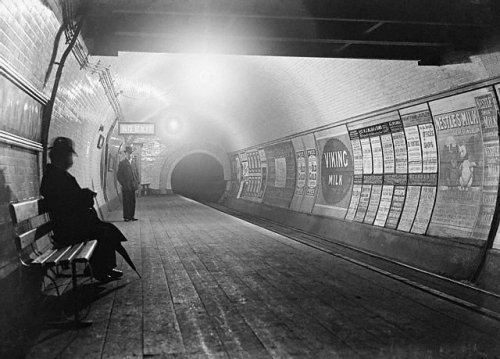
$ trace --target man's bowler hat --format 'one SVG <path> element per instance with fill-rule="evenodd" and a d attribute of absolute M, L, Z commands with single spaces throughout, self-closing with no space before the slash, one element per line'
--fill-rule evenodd
<path fill-rule="evenodd" d="M 54 151 L 72 153 L 76 154 L 75 150 L 74 149 L 74 145 L 73 141 L 69 138 L 65 137 L 57 137 L 53 142 L 52 146 L 48 148 Z"/>

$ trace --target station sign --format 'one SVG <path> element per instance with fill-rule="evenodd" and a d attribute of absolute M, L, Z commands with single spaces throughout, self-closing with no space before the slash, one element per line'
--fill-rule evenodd
<path fill-rule="evenodd" d="M 119 135 L 155 135 L 155 123 L 137 122 L 120 122 L 119 125 Z"/>

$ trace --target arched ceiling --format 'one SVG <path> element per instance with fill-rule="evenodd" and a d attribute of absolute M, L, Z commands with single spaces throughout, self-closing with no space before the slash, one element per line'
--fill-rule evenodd
<path fill-rule="evenodd" d="M 486 71 L 480 57 L 472 57 L 470 63 L 433 67 L 419 67 L 416 61 L 370 60 L 244 56 L 232 55 L 121 53 L 116 57 L 102 57 L 102 61 L 110 65 L 125 121 L 144 121 L 157 123 L 158 134 L 169 144 L 193 142 L 216 143 L 229 152 L 256 145 L 320 127 L 344 122 L 349 118 L 450 89 L 463 83 L 479 81 L 494 75 Z M 169 126 L 172 119 L 181 124 L 181 131 L 172 131 Z"/>
<path fill-rule="evenodd" d="M 498 41 L 492 40 L 498 33 L 499 2 L 490 0 L 236 0 L 75 0 L 72 15 L 85 14 L 82 36 L 92 56 L 104 55 L 102 61 L 111 66 L 119 101 L 126 121 L 155 121 L 161 136 L 170 142 L 200 141 L 218 143 L 229 152 L 322 126 L 337 123 L 350 117 L 448 89 L 458 85 L 455 81 L 477 81 L 487 77 L 479 61 L 470 60 L 471 56 L 498 45 Z M 170 120 L 176 120 L 183 125 L 175 134 L 170 127 Z M 422 64 L 447 66 L 417 66 Z"/>

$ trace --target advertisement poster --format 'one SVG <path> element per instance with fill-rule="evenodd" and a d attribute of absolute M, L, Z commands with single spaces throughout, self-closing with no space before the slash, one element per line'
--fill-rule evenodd
<path fill-rule="evenodd" d="M 273 185 L 277 188 L 284 188 L 286 185 L 286 158 L 282 157 L 274 159 L 275 163 L 275 185 Z"/>
<path fill-rule="evenodd" d="M 498 189 L 499 173 L 499 149 L 498 126 L 499 114 L 497 102 L 492 93 L 488 93 L 474 97 L 481 123 L 481 127 L 483 139 L 484 162 L 483 181 L 483 191 L 480 212 L 478 218 L 472 237 L 475 238 L 487 238 L 489 234 L 495 208 Z"/>
<path fill-rule="evenodd" d="M 354 220 L 358 222 L 363 222 L 368 208 L 370 198 L 371 190 L 371 185 L 363 185 L 361 191 L 360 198 L 358 206 Z"/>
<path fill-rule="evenodd" d="M 438 157 L 436 137 L 432 117 L 428 105 L 426 103 L 399 110 L 406 135 L 408 159 L 408 184 L 412 189 L 408 190 L 407 197 L 403 208 L 402 217 L 398 229 L 420 234 L 424 234 L 428 226 L 433 209 L 437 183 Z"/>
<path fill-rule="evenodd" d="M 486 149 L 498 146 L 498 130 L 496 122 L 493 118 L 498 109 L 492 88 L 484 88 L 435 101 L 430 103 L 436 132 L 439 152 L 439 167 L 438 188 L 435 207 L 428 232 L 431 235 L 447 237 L 465 237 L 486 240 L 488 235 L 491 223 L 487 220 L 490 207 L 487 203 L 488 194 L 496 194 L 498 184 L 490 186 L 486 185 L 488 172 L 488 161 Z"/>
<path fill-rule="evenodd" d="M 265 172 L 264 167 L 266 167 L 266 163 L 265 159 L 261 161 L 260 154 L 264 151 L 256 150 L 250 150 L 246 152 L 247 163 L 248 165 L 248 174 L 245 178 L 245 183 L 242 190 L 240 194 L 240 198 L 256 202 L 261 202 L 263 196 L 265 185 L 265 179 L 263 179 L 263 172 Z"/>
<path fill-rule="evenodd" d="M 395 171 L 394 145 L 393 144 L 392 134 L 385 134 L 380 137 L 381 139 L 383 151 L 383 173 L 387 174 L 394 173 Z"/>
<path fill-rule="evenodd" d="M 303 195 L 305 191 L 306 181 L 306 164 L 305 151 L 301 150 L 303 151 L 300 151 L 296 152 L 297 170 L 297 183 L 296 185 L 295 194 L 302 195 Z"/>
<path fill-rule="evenodd" d="M 247 156 L 245 152 L 239 154 L 239 166 L 241 175 L 239 177 L 239 189 L 237 194 L 237 198 L 240 199 L 243 193 L 245 185 L 246 187 L 246 182 L 248 178 L 249 170 L 247 159 Z"/>
<path fill-rule="evenodd" d="M 296 183 L 296 155 L 291 140 L 268 146 L 264 148 L 265 153 L 261 160 L 264 158 L 267 164 L 265 175 L 267 179 L 263 202 L 267 204 L 280 207 L 289 208 L 291 202 L 295 191 Z"/>
<path fill-rule="evenodd" d="M 309 196 L 315 196 L 317 189 L 318 170 L 317 157 L 317 153 L 316 149 L 307 149 L 308 176 L 307 182 L 307 186 L 306 195 Z"/>
<path fill-rule="evenodd" d="M 238 155 L 231 155 L 230 159 L 231 161 L 231 182 L 230 195 L 234 197 L 236 197 L 239 189 L 239 183 L 241 175 L 240 170 L 239 162 L 239 158 Z"/>
<path fill-rule="evenodd" d="M 363 164 L 363 157 L 359 135 L 357 130 L 352 130 L 348 132 L 351 144 L 351 149 L 353 154 L 354 164 L 354 171 L 353 185 L 350 203 L 348 209 L 345 219 L 348 220 L 353 221 L 355 217 L 359 203 L 360 199 L 362 186 Z"/>
<path fill-rule="evenodd" d="M 438 167 L 437 149 L 436 138 L 433 123 L 426 123 L 418 126 L 421 140 L 422 144 L 422 165 L 423 173 L 437 173 Z M 430 119 L 430 112 L 429 117 Z"/>
<path fill-rule="evenodd" d="M 352 190 L 351 200 L 348 209 L 345 219 L 348 220 L 353 221 L 357 210 L 360 199 L 361 194 L 362 186 L 361 184 L 354 184 Z"/>
<path fill-rule="evenodd" d="M 388 216 L 392 200 L 393 195 L 394 187 L 393 185 L 384 185 L 382 188 L 382 193 L 380 201 L 379 207 L 376 218 L 375 217 L 374 225 L 384 227 Z"/>
<path fill-rule="evenodd" d="M 369 203 L 364 220 L 364 223 L 370 224 L 374 224 L 373 223 L 378 210 L 382 192 L 382 186 L 380 185 L 373 185 L 372 188 Z"/>
<path fill-rule="evenodd" d="M 370 142 L 372 151 L 373 163 L 373 174 L 383 174 L 384 172 L 384 165 L 382 149 L 381 141 L 379 136 L 372 136 L 374 137 L 370 137 Z"/>
<path fill-rule="evenodd" d="M 406 127 L 406 124 L 404 128 L 407 143 L 408 163 L 408 173 L 418 173 L 422 172 L 422 161 L 420 139 L 419 132 L 417 126 L 412 126 Z"/>
<path fill-rule="evenodd" d="M 372 174 L 373 170 L 372 159 L 372 153 L 370 139 L 368 138 L 361 138 L 360 140 L 362 152 L 363 164 L 363 175 Z"/>
<path fill-rule="evenodd" d="M 427 230 L 434 205 L 436 192 L 436 187 L 434 186 L 432 187 L 424 186 L 421 187 L 420 198 L 418 209 L 411 230 L 412 233 L 421 234 L 425 234 Z"/>
<path fill-rule="evenodd" d="M 395 163 L 396 173 L 399 174 L 406 174 L 408 171 L 408 159 L 406 139 L 403 128 L 402 120 L 395 120 L 390 122 L 389 123 L 390 129 L 394 146 Z"/>
<path fill-rule="evenodd" d="M 406 196 L 404 207 L 401 216 L 397 229 L 403 231 L 408 232 L 411 230 L 413 223 L 417 210 L 420 198 L 420 186 L 408 186 Z"/>
<path fill-rule="evenodd" d="M 320 158 L 319 162 L 320 170 L 320 185 L 314 208 L 312 213 L 339 218 L 344 218 L 350 201 L 353 182 L 354 161 L 352 155 L 347 128 L 344 126 L 341 126 L 321 131 L 315 134 L 318 149 L 320 150 Z"/>
<path fill-rule="evenodd" d="M 394 189 L 392 201 L 390 209 L 387 218 L 385 228 L 396 229 L 399 223 L 405 200 L 406 196 L 406 186 L 395 186 Z"/>

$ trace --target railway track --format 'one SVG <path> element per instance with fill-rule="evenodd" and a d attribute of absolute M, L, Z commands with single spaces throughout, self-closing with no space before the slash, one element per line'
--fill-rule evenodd
<path fill-rule="evenodd" d="M 199 202 L 222 212 L 256 225 L 323 252 L 388 277 L 470 310 L 494 319 L 500 321 L 500 295 L 477 287 L 472 284 L 451 279 L 407 265 L 403 263 L 338 242 L 332 239 L 316 235 L 263 218 L 254 216 L 228 208 L 216 203 Z"/>

